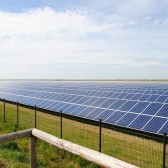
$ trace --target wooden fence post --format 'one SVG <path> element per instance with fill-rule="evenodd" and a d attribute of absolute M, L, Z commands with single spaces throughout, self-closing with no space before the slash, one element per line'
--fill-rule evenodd
<path fill-rule="evenodd" d="M 31 136 L 30 139 L 30 168 L 36 168 L 37 166 L 37 153 L 36 146 L 37 138 L 33 136 Z"/>

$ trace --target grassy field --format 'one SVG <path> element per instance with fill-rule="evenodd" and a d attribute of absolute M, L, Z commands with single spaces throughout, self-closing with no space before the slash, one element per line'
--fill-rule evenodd
<path fill-rule="evenodd" d="M 140 167 L 149 168 L 157 168 L 162 167 L 162 143 L 161 143 L 130 135 L 103 128 L 102 131 L 102 152 L 109 155 Z M 63 118 L 63 139 L 82 145 L 95 150 L 99 150 L 99 128 L 97 127 Z M 65 165 L 71 167 L 97 167 L 73 155 L 63 151 L 57 149 L 45 143 L 40 141 L 38 148 L 38 159 L 39 167 L 61 167 L 57 165 L 58 160 L 62 165 L 65 159 Z M 40 112 L 37 112 L 37 128 L 54 135 L 60 138 L 60 117 L 54 116 Z M 0 107 L 0 124 L 1 122 L 0 134 L 15 131 L 16 119 L 16 106 L 7 104 L 6 107 L 6 121 L 7 122 L 3 123 L 3 105 L 1 102 Z M 34 127 L 34 112 L 35 111 L 19 107 L 19 129 L 23 129 L 30 128 Z M 25 162 L 24 164 L 28 166 L 28 140 L 22 140 L 18 142 L 10 142 L 16 144 L 14 146 L 17 150 L 15 151 L 20 152 L 21 158 L 18 162 L 20 165 L 20 160 Z M 6 161 L 6 157 L 2 150 L 0 152 L 0 158 L 3 158 L 1 162 L 7 163 L 12 161 Z M 8 144 L 6 149 L 10 148 L 10 143 L 8 148 Z M 2 149 L 7 150 L 2 147 L 0 146 Z M 45 155 L 42 153 L 47 152 Z M 168 157 L 167 162 L 168 164 Z"/>

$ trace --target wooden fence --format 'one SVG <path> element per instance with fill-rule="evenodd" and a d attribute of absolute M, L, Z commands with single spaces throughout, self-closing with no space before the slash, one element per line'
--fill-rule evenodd
<path fill-rule="evenodd" d="M 127 163 L 114 158 L 96 151 L 92 150 L 87 148 L 70 142 L 65 140 L 63 140 L 52 135 L 44 132 L 40 130 L 33 128 L 34 129 L 29 129 L 21 131 L 11 133 L 3 135 L 0 135 L 0 142 L 5 142 L 23 138 L 28 137 L 29 137 L 30 141 L 30 167 L 32 168 L 36 168 L 37 166 L 37 156 L 36 143 L 38 138 L 52 145 L 65 150 L 81 157 L 102 167 L 109 168 L 137 168 L 137 167 Z"/>

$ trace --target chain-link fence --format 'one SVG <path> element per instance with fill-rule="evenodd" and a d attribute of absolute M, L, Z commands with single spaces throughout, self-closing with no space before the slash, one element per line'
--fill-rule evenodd
<path fill-rule="evenodd" d="M 113 157 L 135 165 L 140 167 L 147 168 L 166 168 L 168 165 L 168 150 L 164 151 L 166 148 L 167 137 L 164 144 L 164 136 L 157 139 L 149 136 L 142 133 L 141 136 L 137 133 L 137 135 L 133 135 L 130 130 L 115 130 L 110 127 L 110 128 L 105 127 L 103 122 L 94 122 L 90 121 L 84 122 L 84 119 L 77 120 L 73 119 L 62 113 L 55 113 L 58 115 L 48 114 L 47 112 L 36 110 L 36 108 L 29 109 L 25 107 L 22 107 L 17 104 L 13 105 L 9 103 L 5 103 L 1 101 L 0 104 L 0 120 L 11 123 L 17 126 L 21 129 L 31 128 L 35 127 L 48 133 L 52 134 L 56 136 L 72 142 L 101 152 L 109 155 Z"/>

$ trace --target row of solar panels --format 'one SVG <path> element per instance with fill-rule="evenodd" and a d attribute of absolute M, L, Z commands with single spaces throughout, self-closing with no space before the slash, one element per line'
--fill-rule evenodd
<path fill-rule="evenodd" d="M 54 110 L 57 111 L 62 110 L 66 113 L 77 116 L 94 120 L 101 119 L 105 122 L 119 125 L 128 127 L 142 130 L 157 133 L 162 133 L 166 131 L 168 131 L 167 129 L 168 125 L 167 118 L 162 118 L 164 117 L 168 117 L 168 104 L 162 104 L 145 102 L 125 101 L 125 105 L 122 100 L 118 100 L 114 102 L 112 108 L 110 107 L 105 109 L 101 108 L 97 108 L 92 106 L 82 105 L 76 104 L 72 104 L 60 102 L 49 101 L 38 99 L 25 97 L 25 98 L 14 95 L 7 95 L 6 93 L 5 97 L 9 100 L 14 101 L 19 100 L 21 103 L 30 105 L 34 106 L 35 104 L 38 107 L 50 110 Z M 105 102 L 101 104 L 105 104 L 108 102 Z"/>
<path fill-rule="evenodd" d="M 114 92 L 116 93 L 110 92 L 89 92 L 89 94 L 85 94 L 87 93 L 83 91 L 74 90 L 70 92 L 69 91 L 65 94 L 65 92 L 61 94 L 62 93 L 57 93 L 42 91 L 38 91 L 34 90 L 34 91 L 31 90 L 27 91 L 29 90 L 12 89 L 0 88 L 0 92 L 8 93 L 12 94 L 16 94 L 26 96 L 36 97 L 39 98 L 55 100 L 59 100 L 59 101 L 65 96 L 65 98 L 74 99 L 78 96 L 77 100 L 85 96 L 87 96 L 86 99 L 90 99 L 90 97 L 93 97 L 93 101 L 94 100 L 98 99 L 98 97 L 106 98 L 119 99 L 133 100 L 146 101 L 153 102 L 168 103 L 168 96 L 166 95 L 152 94 L 148 94 L 130 93 L 126 93 Z"/>
<path fill-rule="evenodd" d="M 42 99 L 38 97 L 34 97 L 19 95 L 10 94 L 2 93 L 1 91 L 1 96 L 6 98 L 10 100 L 11 99 L 16 101 L 16 100 L 20 102 L 20 100 L 23 102 L 25 98 L 25 102 L 23 103 L 29 103 L 37 106 L 41 104 L 47 109 L 48 107 L 49 109 L 51 104 L 54 110 L 57 110 L 57 108 L 54 109 L 56 103 L 61 103 L 69 105 L 75 104 L 78 105 L 90 106 L 110 109 L 115 110 L 120 110 L 129 112 L 140 113 L 151 115 L 156 115 L 164 117 L 168 117 L 168 113 L 167 112 L 168 108 L 168 104 L 166 103 L 147 102 L 143 101 L 136 101 L 120 99 L 110 99 L 93 97 L 77 96 L 74 95 L 74 97 L 70 96 L 70 97 L 63 96 L 60 98 L 56 100 L 50 99 Z"/>
<path fill-rule="evenodd" d="M 108 91 L 114 89 L 129 89 L 152 90 L 164 90 L 162 91 L 168 90 L 168 86 L 167 83 L 149 83 L 143 82 L 145 83 L 140 83 L 134 82 L 136 83 L 131 83 L 125 82 L 127 83 L 119 82 L 120 83 L 113 82 L 107 83 L 109 82 L 95 82 L 97 83 L 89 82 L 91 83 L 87 82 L 13 82 L 11 83 L 7 82 L 3 82 L 1 81 L 0 85 L 3 86 L 7 86 L 5 85 L 17 87 L 19 88 L 22 87 L 24 88 L 25 86 L 28 87 L 43 87 L 43 89 L 49 87 L 50 87 L 50 89 L 58 88 L 62 87 L 63 89 L 67 88 L 71 89 L 75 88 L 79 88 L 87 90 L 88 89 L 96 90 L 99 89 L 103 91 L 107 90 Z"/>
<path fill-rule="evenodd" d="M 134 87 L 130 87 L 127 85 L 123 85 L 125 86 L 119 87 L 117 84 L 115 87 L 112 85 L 114 87 L 107 87 L 107 85 L 102 85 L 98 84 L 95 86 L 83 86 L 79 84 L 76 85 L 72 87 L 73 86 L 69 86 L 59 85 L 61 84 L 54 86 L 50 85 L 50 83 L 46 84 L 50 86 L 32 85 L 25 85 L 27 86 L 20 85 L 14 85 L 15 89 L 18 86 L 18 88 L 28 89 L 32 87 L 32 88 L 35 87 L 36 89 L 41 88 L 46 89 L 44 88 L 49 89 L 55 89 L 60 88 L 65 89 L 69 88 L 67 89 L 72 89 L 76 88 L 86 90 L 98 90 L 107 91 L 114 90 L 112 91 L 117 90 L 124 90 L 122 91 L 131 90 L 152 90 L 150 91 L 154 90 L 157 91 L 161 90 L 164 91 L 168 90 L 167 84 L 166 87 L 164 87 L 161 85 L 146 87 L 143 85 L 139 86 L 135 85 Z M 11 86 L 13 86 L 12 84 Z"/>
<path fill-rule="evenodd" d="M 130 85 L 125 84 L 119 85 L 118 90 L 115 84 L 115 89 L 109 90 L 111 92 L 103 91 L 103 85 L 106 90 L 107 85 L 100 84 L 88 85 L 79 83 L 74 86 L 72 84 L 68 85 L 63 83 L 56 82 L 55 85 L 50 83 L 50 81 L 46 87 L 46 82 L 36 83 L 31 83 L 28 82 L 24 83 L 15 83 L 13 86 L 10 82 L 6 89 L 3 85 L 1 85 L 0 92 L 0 99 L 6 98 L 5 99 L 29 105 L 35 106 L 42 108 L 55 111 L 62 111 L 69 114 L 77 116 L 94 120 L 102 119 L 105 122 L 119 125 L 136 129 L 150 132 L 159 133 L 168 132 L 168 103 L 167 105 L 168 98 L 167 94 L 168 90 L 165 89 L 168 85 L 151 85 L 147 86 L 143 84 L 143 87 L 150 88 L 149 90 L 138 89 L 141 85 L 137 84 L 132 86 L 136 89 L 129 89 Z M 122 91 L 127 91 L 127 93 L 117 91 L 121 91 L 120 87 L 123 87 Z M 113 83 L 111 83 L 110 87 L 113 87 Z M 160 89 L 155 90 L 157 86 Z M 153 92 L 155 94 L 148 94 Z"/>
<path fill-rule="evenodd" d="M 66 93 L 77 92 L 81 92 L 81 91 L 85 93 L 83 94 L 91 94 L 92 92 L 94 93 L 99 92 L 112 93 L 110 94 L 115 93 L 131 93 L 148 94 L 155 94 L 168 95 L 168 91 L 166 90 L 162 91 L 164 90 L 149 90 L 145 89 L 147 90 L 139 89 L 140 90 L 136 89 L 112 89 L 109 91 L 104 90 L 100 89 L 96 89 L 88 88 L 90 89 L 80 88 L 61 88 L 63 87 L 56 88 L 52 88 L 48 87 L 50 88 L 40 87 L 21 87 L 17 89 L 24 91 L 22 90 L 24 90 L 28 92 L 28 90 L 43 91 L 49 92 Z M 6 87 L 1 87 L 1 89 L 6 89 L 4 88 Z M 6 88 L 7 89 L 9 90 L 9 88 Z M 10 89 L 12 89 L 11 87 Z M 15 87 L 14 89 L 16 89 Z"/>

